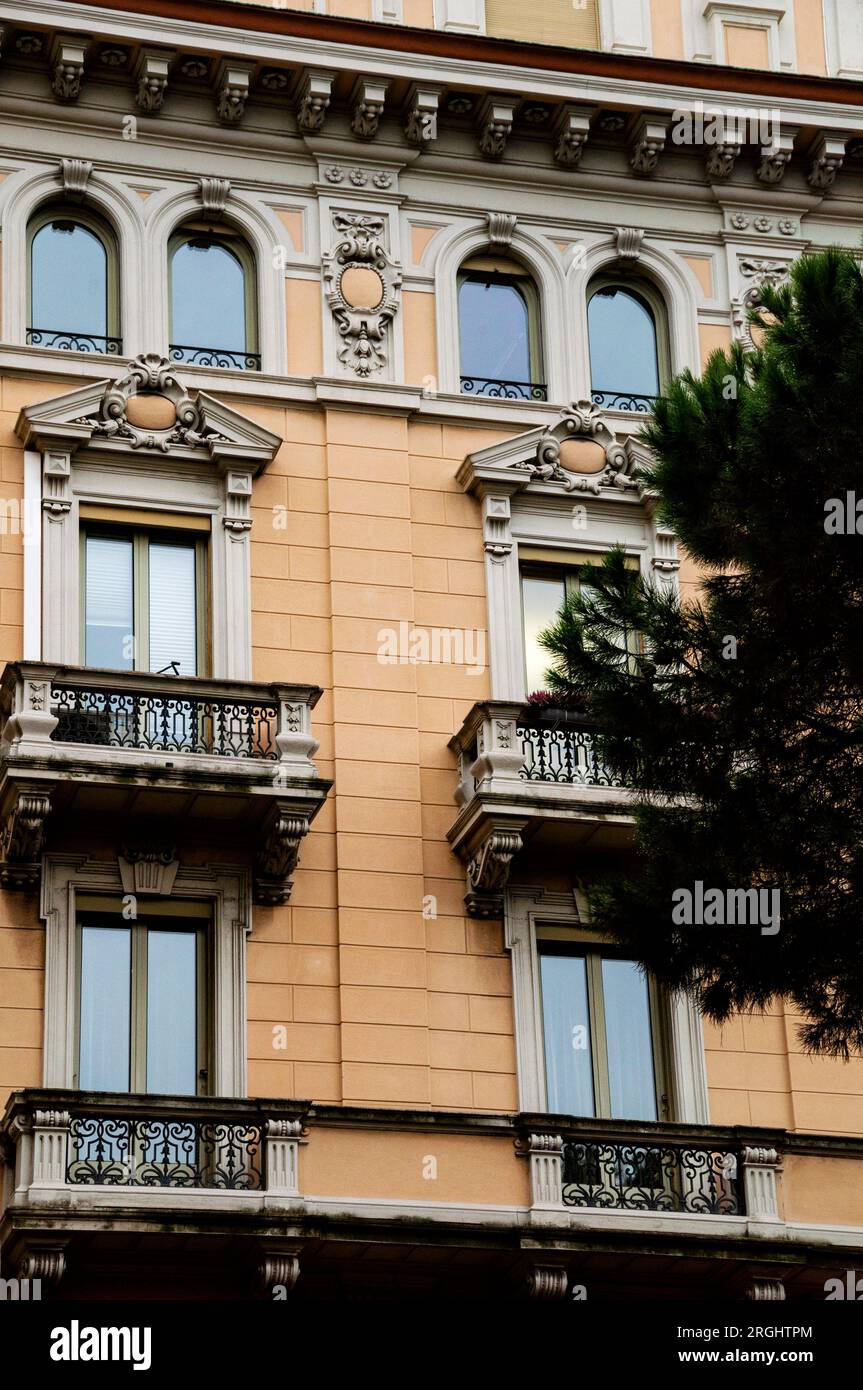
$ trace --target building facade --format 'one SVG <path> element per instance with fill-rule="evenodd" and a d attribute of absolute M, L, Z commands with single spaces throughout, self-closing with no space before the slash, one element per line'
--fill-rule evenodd
<path fill-rule="evenodd" d="M 814 1299 L 863 1258 L 863 1065 L 804 1057 L 789 1007 L 707 1027 L 688 998 L 670 998 L 590 932 L 584 887 L 631 853 L 631 800 L 596 761 L 590 728 L 544 702 L 538 633 L 612 544 L 643 574 L 692 594 L 698 578 L 634 476 L 653 399 L 670 377 L 751 331 L 746 314 L 807 248 L 857 244 L 863 207 L 863 21 L 853 0 L 544 0 L 535 12 L 512 0 L 315 0 L 305 4 L 8 0 L 0 17 L 0 224 L 2 228 L 0 638 L 0 1034 L 1 1272 L 39 1280 L 58 1298 L 147 1297 L 419 1298 L 449 1295 Z"/>

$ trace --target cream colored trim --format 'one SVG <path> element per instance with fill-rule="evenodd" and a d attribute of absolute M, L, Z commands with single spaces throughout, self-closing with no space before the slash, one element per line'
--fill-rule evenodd
<path fill-rule="evenodd" d="M 42 459 L 38 451 L 28 449 L 24 450 L 23 582 L 23 656 L 25 660 L 41 660 L 42 648 Z"/>
<path fill-rule="evenodd" d="M 245 938 L 252 925 L 247 870 L 222 864 L 199 867 L 180 866 L 172 889 L 177 898 L 209 904 L 212 912 L 212 1093 L 225 1096 L 246 1096 L 246 997 Z M 45 999 L 43 1085 L 71 1088 L 75 1069 L 75 1037 L 78 967 L 76 941 L 77 894 L 123 895 L 123 887 L 117 861 L 93 861 L 76 855 L 45 855 L 39 911 L 46 927 Z"/>

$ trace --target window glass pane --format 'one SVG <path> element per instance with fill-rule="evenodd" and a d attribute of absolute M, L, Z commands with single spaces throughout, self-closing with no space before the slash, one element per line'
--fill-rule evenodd
<path fill-rule="evenodd" d="M 172 257 L 172 343 L 180 346 L 216 348 L 239 352 L 247 351 L 244 271 L 239 259 L 223 245 L 202 236 L 192 238 L 178 247 Z"/>
<path fill-rule="evenodd" d="M 33 237 L 31 268 L 31 328 L 57 330 L 87 335 L 107 336 L 107 257 L 104 245 L 96 235 L 82 226 L 62 219 L 44 225 Z"/>
<path fill-rule="evenodd" d="M 551 655 L 539 645 L 538 636 L 553 623 L 565 599 L 565 581 L 563 576 L 543 576 L 522 575 L 522 596 L 525 650 L 526 688 L 528 694 L 546 688 L 545 673 L 551 661 Z"/>
<path fill-rule="evenodd" d="M 195 931 L 149 930 L 147 949 L 147 1091 L 152 1094 L 192 1095 L 196 1093 L 198 1065 L 197 1048 L 197 944 Z"/>
<path fill-rule="evenodd" d="M 588 309 L 589 342 L 592 386 L 593 391 L 655 396 L 659 392 L 659 384 L 655 327 L 653 317 L 644 301 L 622 288 L 610 287 L 595 292 L 590 299 Z"/>
<path fill-rule="evenodd" d="M 196 559 L 194 546 L 151 542 L 149 548 L 149 669 L 158 673 L 175 661 L 177 675 L 197 675 L 197 638 Z"/>
<path fill-rule="evenodd" d="M 592 1116 L 595 1110 L 586 966 L 584 957 L 541 953 L 540 964 L 548 1108 L 551 1112 L 585 1116 Z"/>
<path fill-rule="evenodd" d="M 79 1087 L 85 1090 L 126 1092 L 130 1089 L 131 946 L 130 928 L 83 926 L 82 938 L 79 1067 Z"/>
<path fill-rule="evenodd" d="M 484 283 L 468 279 L 461 284 L 459 292 L 460 375 L 481 379 L 532 382 L 528 306 L 526 298 L 515 285 Z"/>
<path fill-rule="evenodd" d="M 85 555 L 85 663 L 90 666 L 114 669 L 132 669 L 134 661 L 133 548 L 131 539 L 87 536 Z"/>
<path fill-rule="evenodd" d="M 604 959 L 602 963 L 602 974 L 610 1093 L 613 1119 L 654 1120 L 658 1119 L 652 1042 L 648 985 L 646 979 L 633 961 Z"/>

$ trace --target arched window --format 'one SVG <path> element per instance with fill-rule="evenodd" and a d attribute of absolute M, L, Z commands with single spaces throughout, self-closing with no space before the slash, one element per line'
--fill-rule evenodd
<path fill-rule="evenodd" d="M 29 223 L 29 324 L 26 331 L 27 344 L 59 350 L 117 354 L 123 350 L 120 336 L 118 256 L 115 238 L 105 222 L 90 211 L 76 208 L 73 213 L 63 206 L 42 208 Z"/>
<path fill-rule="evenodd" d="M 175 360 L 211 367 L 260 370 L 261 360 L 258 349 L 253 256 L 245 241 L 230 228 L 186 223 L 171 239 L 169 246 L 170 292 L 171 304 L 170 357 Z"/>
<path fill-rule="evenodd" d="M 649 412 L 665 378 L 669 375 L 669 368 L 663 304 L 653 288 L 641 282 L 634 284 L 601 278 L 592 282 L 589 289 L 588 326 L 592 392 L 592 399 L 597 405 L 610 409 Z"/>
<path fill-rule="evenodd" d="M 458 295 L 461 392 L 508 399 L 547 400 L 547 389 L 543 376 L 539 318 L 539 296 L 533 279 L 515 260 L 487 254 L 470 258 L 461 268 L 458 278 Z"/>

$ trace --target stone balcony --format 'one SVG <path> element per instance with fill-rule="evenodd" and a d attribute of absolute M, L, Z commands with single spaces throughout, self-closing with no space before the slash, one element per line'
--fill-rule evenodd
<path fill-rule="evenodd" d="M 691 1125 L 591 1119 L 544 1113 L 484 1114 L 347 1106 L 286 1099 L 210 1098 L 84 1092 L 55 1088 L 12 1092 L 0 1124 L 0 1257 L 4 1271 L 48 1285 L 63 1299 L 100 1298 L 120 1280 L 150 1287 L 149 1297 L 183 1297 L 190 1281 L 241 1299 L 291 1290 L 301 1273 L 309 1296 L 341 1296 L 349 1286 L 362 1298 L 397 1291 L 511 1297 L 514 1289 L 540 1298 L 565 1298 L 576 1284 L 589 1284 L 591 1297 L 613 1296 L 622 1281 L 683 1296 L 776 1298 L 824 1296 L 824 1280 L 853 1266 L 863 1252 L 863 1202 L 860 1197 L 861 1141 L 743 1126 Z M 169 1264 L 178 1271 L 174 1286 L 151 1290 Z M 436 1162 L 435 1184 L 428 1180 L 430 1155 Z M 369 1253 L 356 1269 L 358 1245 Z"/>
<path fill-rule="evenodd" d="M 449 745 L 459 761 L 459 782 L 454 796 L 460 810 L 447 838 L 467 868 L 468 890 L 465 901 L 471 916 L 496 917 L 501 915 L 503 895 L 512 860 L 531 841 L 569 850 L 591 843 L 591 850 L 619 851 L 630 845 L 632 834 L 632 792 L 618 784 L 597 758 L 590 721 L 569 711 L 534 713 L 521 704 L 490 700 L 474 706 Z"/>
<path fill-rule="evenodd" d="M 312 757 L 318 746 L 311 729 L 311 712 L 322 692 L 316 686 L 251 683 L 21 662 L 7 665 L 0 682 L 0 823 L 3 827 L 0 884 L 16 889 L 36 887 L 48 831 L 52 847 L 69 845 L 84 825 L 93 837 L 103 828 L 113 836 L 158 825 L 163 840 L 166 826 L 191 842 L 254 846 L 254 887 L 257 902 L 286 902 L 300 845 L 332 783 L 318 776 Z"/>

